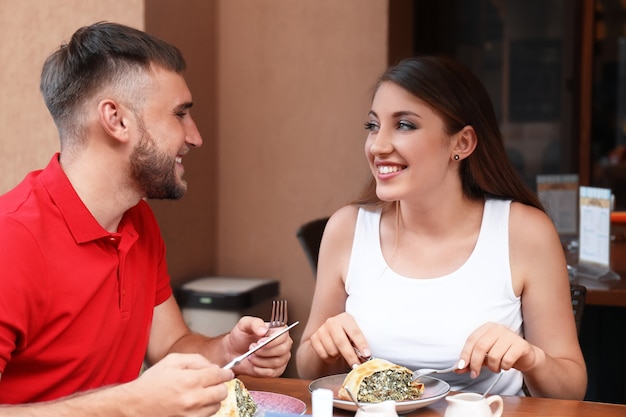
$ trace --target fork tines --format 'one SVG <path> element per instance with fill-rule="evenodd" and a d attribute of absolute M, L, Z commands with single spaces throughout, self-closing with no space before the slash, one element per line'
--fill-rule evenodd
<path fill-rule="evenodd" d="M 288 318 L 287 320 L 288 315 L 287 310 L 287 299 L 280 299 L 278 300 L 272 300 L 272 309 L 271 318 L 269 323 L 269 327 L 272 328 L 286 326 Z"/>

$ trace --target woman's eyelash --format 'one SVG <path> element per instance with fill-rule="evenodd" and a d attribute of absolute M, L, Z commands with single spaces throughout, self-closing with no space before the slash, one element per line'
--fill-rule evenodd
<path fill-rule="evenodd" d="M 371 131 L 376 129 L 378 127 L 376 123 L 370 122 L 365 122 L 364 124 L 364 128 L 367 130 Z"/>
<path fill-rule="evenodd" d="M 405 121 L 401 121 L 398 123 L 398 127 L 402 129 L 415 129 L 416 127 L 416 126 L 409 122 Z"/>
<path fill-rule="evenodd" d="M 415 125 L 409 122 L 405 121 L 399 121 L 397 124 L 396 128 L 403 130 L 412 130 L 417 129 Z M 372 131 L 378 130 L 380 128 L 379 127 L 378 123 L 372 122 L 365 122 L 364 125 L 365 130 Z"/>

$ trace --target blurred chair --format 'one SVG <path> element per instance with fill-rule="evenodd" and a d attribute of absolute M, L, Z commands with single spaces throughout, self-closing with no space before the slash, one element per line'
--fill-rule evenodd
<path fill-rule="evenodd" d="M 573 314 L 574 314 L 577 332 L 580 334 L 580 331 L 585 303 L 586 295 L 586 287 L 579 285 L 570 283 L 570 287 L 571 293 Z"/>
<path fill-rule="evenodd" d="M 306 255 L 315 276 L 317 272 L 317 265 L 320 245 L 323 233 L 329 217 L 318 218 L 302 225 L 296 230 L 296 235 Z"/>

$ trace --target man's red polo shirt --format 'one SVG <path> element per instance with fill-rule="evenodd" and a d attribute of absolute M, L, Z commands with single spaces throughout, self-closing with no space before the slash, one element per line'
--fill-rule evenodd
<path fill-rule="evenodd" d="M 172 294 L 166 265 L 164 244 L 156 221 L 148 204 L 143 200 L 124 214 L 117 233 L 110 233 L 101 227 L 83 204 L 59 165 L 57 153 L 45 169 L 31 173 L 13 190 L 0 197 L 0 373 L 0 403 L 24 403 L 54 399 L 80 391 L 135 379 L 138 375 L 146 351 L 154 307 L 163 302 Z"/>

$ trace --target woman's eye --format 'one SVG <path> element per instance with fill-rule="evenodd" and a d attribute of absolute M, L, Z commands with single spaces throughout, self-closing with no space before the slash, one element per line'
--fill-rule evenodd
<path fill-rule="evenodd" d="M 369 131 L 374 131 L 378 129 L 378 125 L 376 123 L 372 122 L 367 122 L 365 123 L 364 124 L 364 128 Z"/>
<path fill-rule="evenodd" d="M 412 124 L 412 123 L 405 121 L 399 121 L 397 127 L 398 125 L 398 129 L 405 130 L 412 130 L 416 129 L 415 125 Z"/>

